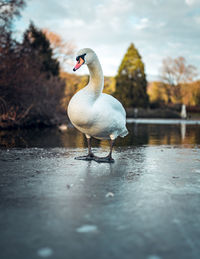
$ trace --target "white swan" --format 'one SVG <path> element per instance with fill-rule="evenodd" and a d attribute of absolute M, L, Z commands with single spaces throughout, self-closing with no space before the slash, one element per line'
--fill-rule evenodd
<path fill-rule="evenodd" d="M 114 162 L 114 159 L 112 157 L 112 149 L 114 141 L 118 136 L 123 137 L 127 135 L 128 133 L 126 126 L 126 114 L 124 109 L 121 103 L 116 99 L 110 95 L 103 93 L 102 92 L 104 84 L 104 79 L 102 69 L 99 61 L 97 56 L 93 50 L 88 48 L 84 48 L 79 51 L 76 58 L 77 63 L 73 70 L 75 71 L 81 67 L 81 65 L 85 64 L 88 66 L 90 74 L 90 79 L 88 85 L 76 93 L 72 98 L 68 106 L 68 115 L 70 119 L 72 124 L 86 136 L 88 143 L 88 155 L 79 157 L 75 159 L 86 160 L 94 160 L 98 162 Z M 99 139 L 110 139 L 110 151 L 108 157 L 101 158 L 94 156 L 91 150 L 91 137 Z"/>

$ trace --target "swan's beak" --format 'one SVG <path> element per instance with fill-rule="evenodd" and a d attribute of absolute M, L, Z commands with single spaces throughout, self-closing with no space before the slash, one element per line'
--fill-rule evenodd
<path fill-rule="evenodd" d="M 84 63 L 85 62 L 84 59 L 83 59 L 80 57 L 75 66 L 73 69 L 73 71 L 75 71 L 79 69 Z"/>

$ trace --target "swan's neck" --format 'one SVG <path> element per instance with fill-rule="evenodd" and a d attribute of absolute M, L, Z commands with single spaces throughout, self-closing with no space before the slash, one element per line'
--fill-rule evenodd
<path fill-rule="evenodd" d="M 92 63 L 88 64 L 89 71 L 90 75 L 90 79 L 89 81 L 88 88 L 93 94 L 94 92 L 95 97 L 98 98 L 98 96 L 102 93 L 104 84 L 104 81 L 103 72 L 99 61 L 97 57 Z"/>

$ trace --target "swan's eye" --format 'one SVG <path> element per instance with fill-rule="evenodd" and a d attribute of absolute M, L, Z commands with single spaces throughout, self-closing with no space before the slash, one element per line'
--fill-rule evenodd
<path fill-rule="evenodd" d="M 81 57 L 85 62 L 84 58 L 86 54 L 85 52 L 85 54 L 77 56 L 76 58 L 76 62 L 77 60 L 78 62 Z"/>

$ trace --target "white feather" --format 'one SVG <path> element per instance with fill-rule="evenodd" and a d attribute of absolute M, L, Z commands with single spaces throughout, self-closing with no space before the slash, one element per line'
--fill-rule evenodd
<path fill-rule="evenodd" d="M 90 80 L 88 85 L 74 95 L 71 100 L 68 107 L 68 115 L 73 125 L 79 130 L 84 133 L 88 137 L 94 137 L 98 139 L 111 139 L 113 140 L 119 136 L 123 137 L 128 134 L 126 127 L 126 113 L 121 103 L 115 98 L 108 94 L 102 93 L 103 87 L 103 73 L 98 59 L 95 53 L 90 49 L 84 49 L 79 51 L 79 55 L 83 53 L 85 54 L 86 63 L 89 69 L 90 73 Z M 89 60 L 87 60 L 87 54 L 89 56 Z"/>

